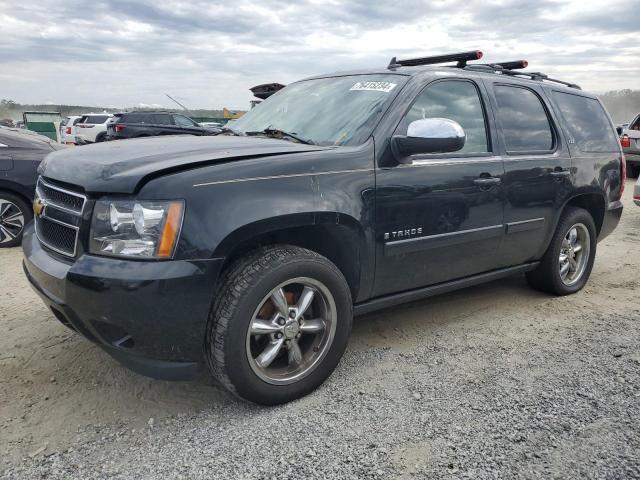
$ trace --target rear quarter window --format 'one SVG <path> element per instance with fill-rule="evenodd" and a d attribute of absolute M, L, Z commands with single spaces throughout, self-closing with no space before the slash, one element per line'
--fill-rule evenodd
<path fill-rule="evenodd" d="M 563 129 L 569 138 L 569 142 L 574 144 L 580 150 L 584 152 L 619 152 L 618 141 L 612 126 L 601 104 L 595 99 L 558 91 L 553 91 L 552 95 L 554 102 L 559 110 L 563 119 Z"/>
<path fill-rule="evenodd" d="M 109 117 L 110 116 L 102 115 L 90 115 L 86 117 L 85 123 L 96 124 L 101 124 L 106 122 Z"/>
<path fill-rule="evenodd" d="M 150 116 L 149 114 L 141 113 L 130 113 L 132 114 L 127 114 L 122 116 L 122 121 L 128 123 L 151 123 Z"/>

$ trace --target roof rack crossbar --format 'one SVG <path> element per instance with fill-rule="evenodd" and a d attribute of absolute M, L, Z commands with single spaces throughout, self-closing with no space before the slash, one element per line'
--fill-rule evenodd
<path fill-rule="evenodd" d="M 467 69 L 491 71 L 507 75 L 518 77 L 524 77 L 538 81 L 548 81 L 564 85 L 571 88 L 581 90 L 580 86 L 576 84 L 552 78 L 541 72 L 527 72 L 515 71 L 511 69 L 502 68 L 502 64 L 474 64 L 466 67 Z"/>
<path fill-rule="evenodd" d="M 449 54 L 435 56 L 414 58 L 412 59 L 399 60 L 395 57 L 392 58 L 387 68 L 390 69 L 396 68 L 402 66 L 416 66 L 436 64 L 457 61 L 460 68 L 465 67 L 468 60 L 479 60 L 483 55 L 482 51 L 477 50 L 472 51 Z"/>

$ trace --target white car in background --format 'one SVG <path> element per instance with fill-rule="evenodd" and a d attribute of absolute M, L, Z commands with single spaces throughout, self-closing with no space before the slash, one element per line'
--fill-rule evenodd
<path fill-rule="evenodd" d="M 75 143 L 79 145 L 90 143 L 95 143 L 105 141 L 107 133 L 107 123 L 114 115 L 107 113 L 90 113 L 84 115 L 76 125 L 75 139 Z"/>
<path fill-rule="evenodd" d="M 74 126 L 82 119 L 82 115 L 71 115 L 73 116 L 68 116 L 61 122 L 60 127 L 60 143 L 65 144 L 75 144 L 76 127 Z"/>

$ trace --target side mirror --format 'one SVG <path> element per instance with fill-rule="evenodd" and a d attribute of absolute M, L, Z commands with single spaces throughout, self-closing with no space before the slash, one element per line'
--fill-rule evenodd
<path fill-rule="evenodd" d="M 463 148 L 466 140 L 466 136 L 462 127 L 456 122 L 452 120 L 444 118 L 428 118 L 414 121 L 409 124 L 407 132 L 407 136 L 399 135 L 393 136 L 391 140 L 391 146 L 393 154 L 400 163 L 411 163 L 410 156 L 416 154 L 443 153 L 454 152 Z"/>

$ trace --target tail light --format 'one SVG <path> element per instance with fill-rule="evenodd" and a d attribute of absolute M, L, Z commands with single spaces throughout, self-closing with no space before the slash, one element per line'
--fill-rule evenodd
<path fill-rule="evenodd" d="M 125 125 L 121 124 L 117 124 L 114 126 L 115 132 L 120 132 L 124 130 L 125 129 Z"/>
<path fill-rule="evenodd" d="M 66 134 L 70 135 L 71 133 L 71 127 L 66 127 L 65 132 Z"/>
<path fill-rule="evenodd" d="M 623 148 L 630 148 L 631 146 L 631 142 L 630 137 L 626 134 L 624 134 L 620 139 L 620 143 Z"/>
<path fill-rule="evenodd" d="M 621 199 L 624 192 L 625 185 L 626 179 L 626 169 L 627 171 L 626 160 L 624 154 L 621 154 L 621 169 L 620 176 L 621 174 L 620 185 L 620 194 L 617 200 Z"/>

